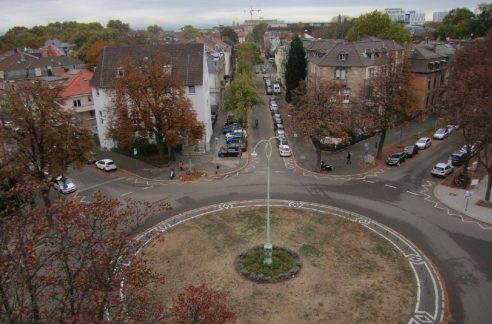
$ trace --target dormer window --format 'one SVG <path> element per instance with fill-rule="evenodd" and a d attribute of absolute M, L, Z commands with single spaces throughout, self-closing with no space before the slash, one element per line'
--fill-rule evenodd
<path fill-rule="evenodd" d="M 163 65 L 163 74 L 166 75 L 170 75 L 172 71 L 172 65 L 170 64 L 165 64 L 167 65 Z"/>
<path fill-rule="evenodd" d="M 348 53 L 344 52 L 340 52 L 342 53 L 339 53 L 337 59 L 338 57 L 338 61 L 346 61 L 348 58 Z"/>
<path fill-rule="evenodd" d="M 375 56 L 373 51 L 370 49 L 365 49 L 364 53 L 363 53 L 365 57 L 370 59 L 374 59 L 374 55 Z"/>
<path fill-rule="evenodd" d="M 122 67 L 118 67 L 117 70 L 117 78 L 120 78 L 124 76 L 124 68 Z"/>
<path fill-rule="evenodd" d="M 42 75 L 41 68 L 36 68 L 34 69 L 35 75 L 36 76 L 38 77 Z"/>

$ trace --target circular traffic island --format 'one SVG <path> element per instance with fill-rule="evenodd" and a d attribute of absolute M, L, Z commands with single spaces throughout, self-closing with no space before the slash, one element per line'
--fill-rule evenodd
<path fill-rule="evenodd" d="M 271 258 L 271 264 L 265 264 L 265 252 L 263 246 L 258 246 L 241 253 L 236 259 L 235 266 L 237 271 L 246 278 L 252 281 L 260 283 L 275 283 L 287 280 L 295 277 L 299 272 L 302 266 L 302 264 L 298 254 L 286 248 L 278 246 L 273 246 Z"/>
<path fill-rule="evenodd" d="M 271 207 L 271 241 L 274 245 L 272 267 L 263 266 L 263 245 L 265 241 L 265 221 L 266 209 L 261 207 L 227 209 L 199 217 L 178 224 L 161 235 L 162 239 L 154 240 L 143 249 L 142 256 L 159 273 L 165 276 L 165 283 L 152 289 L 153 296 L 171 305 L 179 293 L 189 286 L 205 284 L 215 290 L 226 293 L 228 297 L 227 304 L 235 314 L 239 323 L 387 323 L 408 322 L 412 317 L 416 303 L 417 287 L 414 273 L 408 261 L 392 243 L 356 222 L 326 213 L 306 209 Z"/>

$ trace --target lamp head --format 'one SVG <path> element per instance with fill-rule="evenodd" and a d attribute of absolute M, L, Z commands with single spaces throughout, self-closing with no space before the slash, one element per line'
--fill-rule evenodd
<path fill-rule="evenodd" d="M 259 154 L 255 151 L 254 150 L 251 154 L 252 157 L 257 157 L 258 155 Z"/>

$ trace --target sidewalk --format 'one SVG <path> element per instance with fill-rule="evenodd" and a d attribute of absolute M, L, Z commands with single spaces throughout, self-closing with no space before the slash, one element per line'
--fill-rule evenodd
<path fill-rule="evenodd" d="M 469 190 L 472 194 L 468 199 L 468 206 L 466 207 L 466 189 L 454 188 L 438 184 L 434 189 L 434 196 L 442 203 L 458 212 L 485 223 L 492 224 L 492 208 L 483 207 L 476 204 L 477 202 L 484 199 L 487 185 L 487 175 L 482 179 L 481 179 L 478 185 L 473 187 Z"/>

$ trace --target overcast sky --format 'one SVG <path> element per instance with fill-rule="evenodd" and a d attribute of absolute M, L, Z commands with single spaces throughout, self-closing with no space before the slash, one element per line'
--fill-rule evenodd
<path fill-rule="evenodd" d="M 447 10 L 460 7 L 467 7 L 474 10 L 478 3 L 488 1 L 464 0 L 415 0 L 411 1 L 395 0 L 378 0 L 366 1 L 344 0 L 312 0 L 308 1 L 288 0 L 237 1 L 231 0 L 117 0 L 0 0 L 0 35 L 14 26 L 31 27 L 35 25 L 45 25 L 50 22 L 61 21 L 99 22 L 105 25 L 109 19 L 118 19 L 129 24 L 133 29 L 144 28 L 150 25 L 156 24 L 166 29 L 175 29 L 188 24 L 198 27 L 212 27 L 220 24 L 231 25 L 233 21 L 242 23 L 245 19 L 250 19 L 250 7 L 262 10 L 253 14 L 253 19 L 276 19 L 288 22 L 314 22 L 329 21 L 335 16 L 339 14 L 355 17 L 359 15 L 376 9 L 383 10 L 387 8 L 400 8 L 426 13 L 427 20 L 432 20 L 432 12 Z"/>

